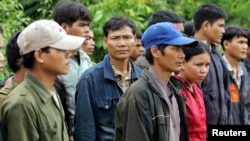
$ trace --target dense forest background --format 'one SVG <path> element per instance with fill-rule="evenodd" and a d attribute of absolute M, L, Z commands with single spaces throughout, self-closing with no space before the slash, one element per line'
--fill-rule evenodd
<path fill-rule="evenodd" d="M 226 20 L 226 25 L 232 24 L 239 25 L 245 28 L 250 28 L 250 22 L 249 9 L 250 1 L 236 0 L 74 0 L 83 4 L 88 8 L 91 13 L 93 19 L 91 25 L 95 35 L 96 48 L 93 56 L 92 57 L 93 61 L 98 62 L 101 60 L 106 52 L 105 48 L 102 45 L 102 37 L 103 39 L 102 27 L 107 20 L 112 16 L 121 15 L 127 16 L 135 22 L 138 29 L 142 31 L 146 28 L 149 19 L 152 14 L 153 13 L 161 9 L 166 9 L 171 10 L 175 12 L 188 21 L 192 21 L 193 14 L 196 8 L 202 4 L 207 3 L 212 3 L 217 5 L 221 7 L 227 13 L 229 17 L 227 21 Z M 54 5 L 63 0 L 0 0 L 0 6 L 1 4 L 0 13 L 0 24 L 4 29 L 4 33 L 5 45 L 12 34 L 22 29 L 30 23 L 35 20 L 40 19 L 52 19 L 52 13 Z M 11 75 L 11 71 L 9 71 L 5 60 L 5 67 L 4 72 L 0 74 L 0 81 Z M 5 49 L 2 49 L 3 53 L 5 53 Z"/>

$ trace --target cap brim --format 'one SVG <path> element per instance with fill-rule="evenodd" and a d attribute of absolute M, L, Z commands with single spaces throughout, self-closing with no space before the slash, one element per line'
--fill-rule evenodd
<path fill-rule="evenodd" d="M 182 36 L 183 37 L 179 37 L 170 41 L 169 41 L 165 44 L 172 45 L 183 46 L 187 45 L 192 44 L 192 46 L 196 46 L 198 43 L 199 42 L 195 39 L 190 38 Z"/>
<path fill-rule="evenodd" d="M 85 38 L 77 36 L 67 35 L 65 35 L 62 39 L 55 43 L 51 45 L 48 45 L 51 47 L 63 50 L 76 50 L 80 48 L 83 44 L 85 40 Z"/>

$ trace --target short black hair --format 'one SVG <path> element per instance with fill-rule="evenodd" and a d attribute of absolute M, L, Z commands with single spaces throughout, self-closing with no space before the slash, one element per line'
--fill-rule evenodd
<path fill-rule="evenodd" d="M 184 23 L 183 17 L 182 19 L 180 16 L 173 12 L 169 10 L 160 10 L 156 12 L 151 16 L 151 17 L 148 23 L 148 27 L 154 24 L 162 22 L 180 23 Z"/>
<path fill-rule="evenodd" d="M 136 27 L 134 23 L 134 22 L 126 17 L 122 16 L 115 16 L 111 18 L 104 24 L 103 29 L 104 36 L 107 37 L 110 31 L 113 31 L 118 30 L 126 26 L 130 27 L 132 31 L 132 32 L 134 36 L 136 31 Z"/>
<path fill-rule="evenodd" d="M 79 19 L 84 20 L 91 22 L 91 16 L 89 11 L 84 5 L 77 2 L 71 1 L 67 1 L 65 2 L 61 2 L 56 4 L 54 8 L 53 15 L 53 19 L 61 25 L 63 23 L 65 23 L 70 26 L 76 21 Z"/>
<path fill-rule="evenodd" d="M 229 41 L 233 41 L 231 40 L 235 37 L 243 37 L 248 38 L 248 36 L 247 31 L 243 28 L 237 25 L 230 25 L 225 28 L 225 33 L 224 33 L 222 38 L 221 41 L 221 45 L 224 51 L 224 48 L 225 50 L 223 43 L 225 40 Z"/>
<path fill-rule="evenodd" d="M 194 26 L 194 25 L 193 21 L 186 21 L 186 23 L 185 21 L 183 25 L 184 27 L 184 31 L 185 35 L 189 37 L 193 37 L 195 33 Z"/>
<path fill-rule="evenodd" d="M 150 49 L 147 49 L 145 55 L 146 60 L 150 63 L 148 64 L 152 64 L 150 65 L 154 64 L 153 56 Z M 164 51 L 164 49 L 169 45 L 163 44 L 161 45 L 159 45 L 157 46 L 163 56 L 165 54 Z"/>
<path fill-rule="evenodd" d="M 136 30 L 135 34 L 137 39 L 141 39 L 142 35 L 142 34 L 143 33 L 138 30 Z"/>
<path fill-rule="evenodd" d="M 247 33 L 248 44 L 248 48 L 250 45 L 250 29 L 245 29 Z"/>
<path fill-rule="evenodd" d="M 29 69 L 31 69 L 33 67 L 35 59 L 34 56 L 35 51 L 31 51 L 33 52 L 30 52 L 26 54 L 25 54 L 22 56 L 24 68 L 25 67 Z M 49 51 L 50 47 L 45 47 L 41 49 L 43 52 L 49 53 Z"/>
<path fill-rule="evenodd" d="M 216 21 L 219 19 L 227 19 L 227 15 L 221 8 L 216 5 L 212 4 L 204 4 L 200 6 L 195 10 L 194 17 L 193 16 L 195 31 L 199 31 L 201 27 L 202 24 L 206 21 L 208 21 L 211 25 Z"/>
<path fill-rule="evenodd" d="M 22 58 L 19 51 L 20 51 L 20 49 L 17 43 L 17 39 L 19 35 L 22 32 L 20 31 L 17 32 L 10 37 L 6 46 L 6 56 L 8 65 L 12 72 L 14 72 L 14 73 L 18 71 L 19 70 L 20 70 L 22 63 L 22 59 L 20 58 Z"/>
<path fill-rule="evenodd" d="M 185 45 L 183 48 L 183 51 L 185 55 L 185 61 L 189 61 L 192 57 L 200 54 L 206 53 L 210 54 L 210 51 L 208 45 L 202 41 L 198 41 L 198 44 L 195 46 L 193 46 L 194 44 Z"/>

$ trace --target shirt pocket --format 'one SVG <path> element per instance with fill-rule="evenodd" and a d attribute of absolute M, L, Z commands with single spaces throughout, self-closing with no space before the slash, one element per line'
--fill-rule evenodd
<path fill-rule="evenodd" d="M 114 119 L 116 108 L 119 98 L 105 98 L 101 99 L 96 99 L 97 109 L 97 122 L 105 124 L 106 123 L 114 123 Z"/>
<path fill-rule="evenodd" d="M 55 121 L 51 121 L 49 122 L 45 122 L 41 124 L 41 128 L 40 139 L 43 140 L 54 140 L 56 137 L 58 133 L 58 129 L 57 125 Z"/>

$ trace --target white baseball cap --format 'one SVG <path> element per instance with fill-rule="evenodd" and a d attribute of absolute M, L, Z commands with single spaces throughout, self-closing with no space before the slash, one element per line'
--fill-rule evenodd
<path fill-rule="evenodd" d="M 47 47 L 50 47 L 63 50 L 75 50 L 81 47 L 85 40 L 85 38 L 77 36 L 67 35 L 67 34 L 63 28 L 56 22 L 52 20 L 48 20 L 44 19 L 45 20 L 38 20 L 32 23 L 25 28 L 18 37 L 17 42 L 20 48 L 20 54 L 23 55 L 35 50 L 36 49 Z"/>

